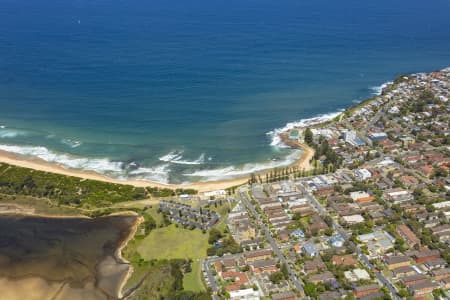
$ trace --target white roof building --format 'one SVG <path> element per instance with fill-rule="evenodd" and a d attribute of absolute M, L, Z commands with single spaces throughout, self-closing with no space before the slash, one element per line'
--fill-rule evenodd
<path fill-rule="evenodd" d="M 372 177 L 372 174 L 367 169 L 361 168 L 359 169 L 358 169 L 354 172 L 356 177 L 361 180 L 365 180 Z"/>
<path fill-rule="evenodd" d="M 344 216 L 342 217 L 346 223 L 350 224 L 354 224 L 361 223 L 365 221 L 364 217 L 361 216 L 363 215 L 358 214 L 356 215 Z"/>
<path fill-rule="evenodd" d="M 370 275 L 369 274 L 366 270 L 358 268 L 359 269 L 354 269 L 353 272 L 359 280 L 368 280 L 370 279 Z"/>
<path fill-rule="evenodd" d="M 398 114 L 400 111 L 398 107 L 396 106 L 392 106 L 394 107 L 390 108 L 388 112 L 391 114 Z"/>
<path fill-rule="evenodd" d="M 370 276 L 368 272 L 366 270 L 357 268 L 351 271 L 345 271 L 344 274 L 345 278 L 351 282 L 355 282 L 361 280 L 370 280 Z"/>
<path fill-rule="evenodd" d="M 233 300 L 260 300 L 260 297 L 258 291 L 254 291 L 253 289 L 242 289 L 244 290 L 231 291 L 229 292 L 230 298 L 228 299 Z"/>
<path fill-rule="evenodd" d="M 226 194 L 227 194 L 225 190 L 217 190 L 215 191 L 205 192 L 204 195 L 206 197 L 211 197 L 226 196 Z"/>
<path fill-rule="evenodd" d="M 354 202 L 356 202 L 361 199 L 371 197 L 371 195 L 364 191 L 355 191 L 350 193 L 350 196 Z"/>
<path fill-rule="evenodd" d="M 433 206 L 437 209 L 447 208 L 450 207 L 450 201 L 443 201 L 445 202 L 434 203 Z"/>

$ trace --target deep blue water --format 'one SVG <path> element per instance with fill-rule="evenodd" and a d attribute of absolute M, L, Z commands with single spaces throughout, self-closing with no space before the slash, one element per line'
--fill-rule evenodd
<path fill-rule="evenodd" d="M 450 65 L 450 0 L 425 1 L 421 0 L 376 1 L 226 0 L 159 1 L 129 0 L 53 0 L 0 0 L 0 125 L 0 149 L 35 155 L 70 166 L 91 169 L 117 176 L 130 176 L 178 182 L 211 179 L 211 173 L 206 172 L 204 177 L 182 176 L 203 169 L 221 169 L 214 174 L 254 169 L 256 164 L 276 164 L 291 151 L 271 146 L 271 139 L 266 133 L 289 122 L 337 111 L 371 95 L 374 88 L 400 74 L 440 69 Z M 178 151 L 177 163 L 159 160 L 172 151 Z M 196 161 L 203 164 L 181 164 Z M 281 159 L 271 162 L 274 157 Z"/>

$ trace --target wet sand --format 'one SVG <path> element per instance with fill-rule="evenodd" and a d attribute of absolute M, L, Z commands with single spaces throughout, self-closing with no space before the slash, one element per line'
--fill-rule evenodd
<path fill-rule="evenodd" d="M 31 299 L 62 299 L 66 300 L 77 299 L 89 300 L 106 299 L 120 299 L 121 288 L 132 267 L 120 256 L 121 249 L 134 234 L 139 218 L 133 215 L 117 215 L 93 219 L 78 217 L 46 217 L 42 216 L 1 214 L 0 219 L 0 289 L 2 293 L 1 298 L 14 300 Z"/>

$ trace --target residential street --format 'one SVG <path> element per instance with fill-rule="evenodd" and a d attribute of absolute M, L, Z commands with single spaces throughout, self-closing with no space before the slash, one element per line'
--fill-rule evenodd
<path fill-rule="evenodd" d="M 350 240 L 350 235 L 336 222 L 334 218 L 332 218 L 333 222 L 333 227 L 345 240 L 349 242 L 352 247 L 354 247 L 356 253 L 361 262 L 370 270 L 376 269 L 375 267 L 370 261 L 368 257 L 362 252 L 360 248 L 351 241 Z M 401 298 L 397 295 L 397 291 L 387 278 L 380 272 L 376 272 L 375 275 L 382 285 L 386 287 L 389 291 L 392 297 L 397 300 L 401 300 Z M 317 210 L 321 215 L 332 217 L 314 196 L 303 189 L 304 195 Z"/>
<path fill-rule="evenodd" d="M 241 190 L 239 194 L 242 201 L 245 206 L 246 206 L 256 219 L 263 229 L 265 233 L 265 237 L 270 244 L 272 249 L 277 256 L 281 263 L 286 265 L 289 273 L 289 278 L 291 282 L 295 288 L 300 294 L 304 294 L 303 286 L 303 282 L 298 278 L 283 254 L 280 250 L 276 242 L 273 238 L 270 231 L 267 227 L 263 222 L 260 216 L 254 207 L 250 200 L 247 192 Z"/>

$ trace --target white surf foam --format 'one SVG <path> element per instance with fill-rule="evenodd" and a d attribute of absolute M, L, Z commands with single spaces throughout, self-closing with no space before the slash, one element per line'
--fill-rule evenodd
<path fill-rule="evenodd" d="M 388 85 L 394 83 L 391 81 L 384 83 L 378 86 L 374 86 L 370 87 L 371 92 L 372 90 L 372 95 L 378 96 L 382 94 L 383 89 L 387 87 Z"/>
<path fill-rule="evenodd" d="M 177 159 L 172 160 L 171 163 L 177 164 L 188 165 L 200 165 L 205 163 L 205 155 L 203 152 L 197 159 L 192 161 L 186 160 L 182 160 L 182 157 L 181 157 Z"/>
<path fill-rule="evenodd" d="M 160 161 L 167 162 L 171 162 L 175 160 L 179 160 L 182 159 L 182 155 L 183 151 L 173 150 L 175 151 L 172 151 L 167 154 L 160 157 L 159 158 Z"/>
<path fill-rule="evenodd" d="M 310 118 L 303 119 L 298 121 L 287 123 L 284 127 L 275 129 L 266 133 L 271 139 L 270 145 L 275 147 L 284 148 L 288 148 L 282 141 L 279 135 L 283 133 L 287 132 L 294 128 L 302 128 L 319 124 L 333 119 L 341 114 L 342 110 L 338 112 L 336 112 L 318 115 L 314 117 Z"/>
<path fill-rule="evenodd" d="M 62 139 L 61 142 L 62 143 L 72 148 L 76 148 L 82 145 L 82 142 L 77 140 L 69 139 Z"/>
<path fill-rule="evenodd" d="M 110 174 L 110 173 L 118 175 L 122 172 L 123 162 L 114 162 L 106 158 L 88 158 L 76 157 L 66 154 L 61 154 L 51 151 L 45 147 L 39 146 L 24 146 L 4 145 L 0 145 L 0 150 L 14 153 L 24 155 L 37 157 L 43 160 L 51 163 L 55 163 L 68 168 L 95 171 L 104 174 Z"/>
<path fill-rule="evenodd" d="M 28 156 L 36 157 L 50 163 L 54 163 L 66 168 L 92 171 L 119 179 L 124 180 L 130 178 L 150 180 L 163 183 L 168 183 L 170 170 L 168 164 L 148 168 L 144 167 L 140 167 L 127 173 L 124 169 L 125 164 L 123 162 L 113 161 L 107 158 L 89 158 L 77 157 L 70 155 L 57 153 L 50 150 L 45 147 L 39 146 L 26 146 L 4 145 L 0 145 L 0 150 Z"/>
<path fill-rule="evenodd" d="M 7 128 L 6 126 L 1 126 L 0 129 L 0 138 L 14 138 L 20 136 L 25 136 L 27 133 L 25 131 L 21 130 Z"/>
<path fill-rule="evenodd" d="M 183 174 L 184 176 L 195 177 L 200 178 L 200 181 L 213 181 L 230 179 L 269 169 L 289 166 L 297 160 L 301 153 L 301 150 L 296 150 L 289 154 L 283 161 L 272 161 L 264 163 L 249 163 L 244 165 L 240 167 L 233 166 L 217 169 L 201 170 Z"/>
<path fill-rule="evenodd" d="M 162 165 L 151 167 L 141 167 L 135 170 L 128 172 L 129 176 L 135 179 L 140 179 L 149 180 L 162 183 L 167 183 L 169 182 L 169 178 L 170 168 L 169 164 L 162 164 Z"/>
<path fill-rule="evenodd" d="M 197 165 L 204 164 L 205 162 L 205 154 L 203 153 L 195 160 L 189 161 L 191 160 L 184 160 L 183 157 L 183 151 L 180 151 L 174 150 L 163 156 L 159 157 L 159 160 L 165 162 L 176 164 L 185 165 Z"/>

